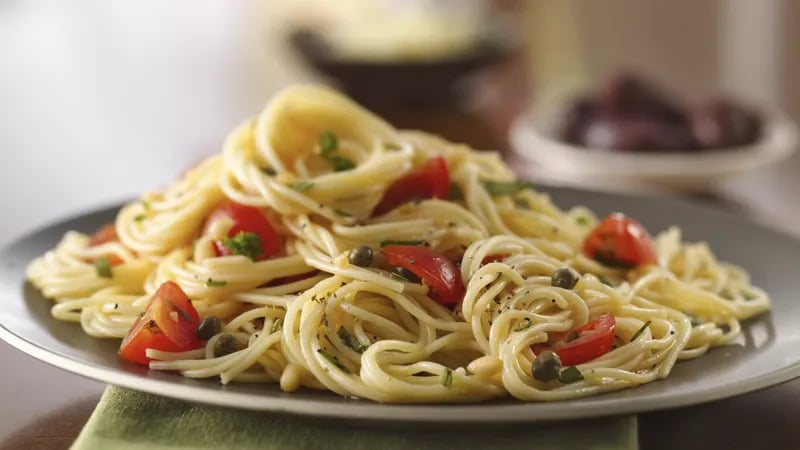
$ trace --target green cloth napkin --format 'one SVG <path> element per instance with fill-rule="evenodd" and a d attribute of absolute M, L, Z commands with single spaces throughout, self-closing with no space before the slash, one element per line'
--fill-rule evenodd
<path fill-rule="evenodd" d="M 105 450 L 262 449 L 266 450 L 307 449 L 389 450 L 402 449 L 454 449 L 493 448 L 505 450 L 526 449 L 578 449 L 615 450 L 638 449 L 636 416 L 622 416 L 580 421 L 524 424 L 511 427 L 457 425 L 434 428 L 416 428 L 412 425 L 368 426 L 343 421 L 311 419 L 298 416 L 280 415 L 207 406 L 166 398 L 112 386 L 108 386 L 94 412 L 74 444 L 71 450 Z"/>

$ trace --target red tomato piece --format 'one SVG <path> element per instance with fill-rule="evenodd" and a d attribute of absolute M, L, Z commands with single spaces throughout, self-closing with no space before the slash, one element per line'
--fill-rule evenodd
<path fill-rule="evenodd" d="M 119 355 L 124 359 L 137 364 L 147 365 L 151 359 L 145 355 L 145 350 L 149 348 L 163 351 L 176 352 L 186 351 L 198 348 L 203 344 L 196 335 L 196 330 L 200 320 L 197 312 L 184 292 L 177 284 L 171 281 L 167 281 L 161 285 L 152 298 L 143 315 L 135 321 L 128 334 L 121 343 Z"/>
<path fill-rule="evenodd" d="M 607 313 L 581 327 L 569 332 L 561 333 L 551 333 L 548 344 L 537 344 L 533 346 L 534 353 L 538 354 L 545 350 L 553 350 L 559 357 L 563 365 L 568 366 L 581 364 L 587 362 L 603 355 L 612 349 L 615 333 L 616 320 L 612 313 Z"/>
<path fill-rule="evenodd" d="M 232 238 L 241 233 L 254 233 L 258 236 L 261 243 L 261 251 L 254 259 L 258 261 L 277 255 L 282 252 L 282 240 L 271 224 L 258 208 L 243 205 L 233 202 L 225 202 L 211 212 L 207 221 L 206 229 L 215 221 L 223 217 L 229 217 L 233 224 L 227 235 Z M 233 250 L 220 241 L 214 241 L 215 256 L 229 256 L 234 254 Z"/>
<path fill-rule="evenodd" d="M 641 265 L 650 264 L 655 264 L 657 260 L 652 238 L 643 225 L 631 218 L 621 213 L 613 213 L 602 220 L 589 234 L 585 240 L 583 250 L 586 255 L 606 265 L 628 269 Z"/>
<path fill-rule="evenodd" d="M 101 245 L 106 243 L 118 241 L 118 237 L 114 223 L 109 223 L 100 228 L 90 237 L 89 246 L 92 247 Z M 122 260 L 116 255 L 110 254 L 105 256 L 106 258 L 112 266 L 122 263 Z M 88 261 L 92 263 L 92 260 Z"/>
<path fill-rule="evenodd" d="M 444 157 L 435 157 L 430 159 L 420 168 L 400 178 L 388 187 L 372 215 L 376 216 L 384 214 L 409 201 L 434 198 L 447 199 L 450 188 L 450 176 Z"/>
<path fill-rule="evenodd" d="M 425 246 L 391 245 L 383 248 L 382 252 L 388 264 L 404 268 L 418 276 L 433 292 L 433 298 L 443 305 L 450 307 L 454 306 L 462 300 L 465 291 L 460 272 L 453 262 L 442 255 L 436 253 Z"/>

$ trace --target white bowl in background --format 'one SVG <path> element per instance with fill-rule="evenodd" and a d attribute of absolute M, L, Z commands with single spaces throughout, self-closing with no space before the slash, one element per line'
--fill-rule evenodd
<path fill-rule="evenodd" d="M 751 146 L 713 150 L 674 152 L 634 152 L 580 147 L 557 139 L 555 131 L 563 114 L 552 111 L 535 114 L 528 110 L 515 120 L 510 130 L 510 139 L 516 160 L 528 164 L 523 175 L 553 182 L 565 182 L 605 188 L 642 187 L 663 190 L 695 191 L 708 189 L 711 185 L 727 177 L 776 163 L 789 157 L 798 148 L 798 130 L 796 125 L 782 113 L 765 114 L 763 137 Z"/>

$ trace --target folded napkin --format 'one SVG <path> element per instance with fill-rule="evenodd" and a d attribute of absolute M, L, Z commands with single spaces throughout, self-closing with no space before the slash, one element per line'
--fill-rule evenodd
<path fill-rule="evenodd" d="M 390 450 L 401 449 L 436 450 L 486 448 L 509 450 L 520 449 L 580 449 L 612 450 L 638 449 L 636 416 L 619 416 L 600 419 L 549 423 L 532 423 L 510 427 L 455 425 L 448 427 L 414 429 L 412 425 L 379 426 L 332 420 L 310 419 L 298 416 L 272 414 L 200 405 L 111 386 L 106 390 L 92 415 L 71 450 L 105 450 L 262 449 L 266 450 L 307 449 Z"/>

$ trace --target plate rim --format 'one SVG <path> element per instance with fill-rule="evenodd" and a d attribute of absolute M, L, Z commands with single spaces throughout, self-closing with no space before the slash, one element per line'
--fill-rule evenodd
<path fill-rule="evenodd" d="M 510 401 L 506 403 L 483 402 L 436 404 L 413 403 L 407 404 L 400 403 L 384 404 L 366 399 L 329 408 L 324 407 L 326 403 L 302 397 L 283 397 L 213 389 L 201 386 L 178 383 L 125 371 L 123 368 L 107 366 L 61 354 L 15 333 L 4 323 L 0 323 L 0 338 L 18 350 L 34 358 L 63 370 L 105 383 L 175 399 L 230 408 L 343 420 L 367 420 L 371 422 L 392 422 L 449 424 L 464 423 L 481 423 L 490 424 L 555 421 L 648 412 L 706 403 L 745 394 L 769 387 L 800 377 L 800 363 L 791 364 L 757 377 L 748 377 L 697 392 L 687 392 L 621 399 L 614 397 L 604 400 L 601 394 L 592 401 L 573 408 L 562 408 L 563 402 L 538 402 Z M 634 193 L 618 193 L 567 187 L 540 185 L 542 192 L 550 195 L 558 191 L 567 191 L 575 194 L 588 193 L 639 200 L 656 199 L 690 208 L 702 209 L 705 213 L 743 225 L 755 227 L 798 245 L 800 238 L 751 217 L 744 217 L 710 205 L 671 196 Z M 68 222 L 120 208 L 118 203 L 102 205 L 60 218 L 13 239 L 0 249 L 0 253 L 8 254 L 17 244 L 38 234 Z M 459 408 L 457 414 L 441 414 L 454 411 L 454 407 Z M 19 293 L 16 301 L 25 301 Z M 24 279 L 17 282 L 27 283 Z"/>

